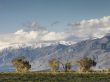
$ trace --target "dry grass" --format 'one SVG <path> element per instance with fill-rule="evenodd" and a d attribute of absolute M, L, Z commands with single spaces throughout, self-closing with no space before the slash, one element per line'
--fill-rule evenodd
<path fill-rule="evenodd" d="M 62 72 L 60 73 L 58 72 L 53 74 L 49 72 L 32 72 L 30 73 L 25 74 L 13 73 L 0 73 L 0 82 L 110 82 L 110 73 L 74 73 L 76 72 L 66 73 Z"/>

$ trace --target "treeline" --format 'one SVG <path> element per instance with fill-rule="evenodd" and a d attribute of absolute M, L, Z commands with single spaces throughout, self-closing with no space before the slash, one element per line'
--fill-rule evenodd
<path fill-rule="evenodd" d="M 96 62 L 90 58 L 86 57 L 84 57 L 80 59 L 77 61 L 73 63 L 76 64 L 77 64 L 78 68 L 78 70 L 76 71 L 80 72 L 84 72 L 91 71 L 91 69 L 90 68 L 94 66 L 96 66 Z M 69 72 L 73 70 L 72 69 L 73 62 L 66 61 L 68 62 L 64 63 L 58 60 L 58 61 L 55 59 L 53 58 L 49 60 L 49 65 L 51 69 L 52 72 L 54 72 L 58 71 L 59 65 L 60 64 L 61 64 L 65 72 Z"/>
<path fill-rule="evenodd" d="M 50 68 L 50 71 L 53 73 L 59 71 L 60 65 L 62 67 L 65 72 L 69 72 L 73 70 L 72 69 L 73 62 L 68 62 L 70 61 L 65 62 L 65 63 L 61 61 L 54 58 L 50 58 L 52 59 L 48 60 L 48 64 Z M 15 68 L 17 73 L 24 73 L 29 72 L 29 71 L 31 68 L 31 66 L 28 60 L 25 59 L 25 57 L 17 57 L 19 58 L 14 58 L 12 61 L 12 63 Z M 81 72 L 86 72 L 91 71 L 91 67 L 96 66 L 97 63 L 93 60 L 92 59 L 87 57 L 84 57 L 74 62 L 74 64 L 77 64 L 78 68 L 78 70 L 76 71 Z"/>

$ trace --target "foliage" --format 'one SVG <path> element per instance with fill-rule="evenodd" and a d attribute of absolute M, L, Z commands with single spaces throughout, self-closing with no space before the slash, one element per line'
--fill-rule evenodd
<path fill-rule="evenodd" d="M 90 71 L 90 69 L 91 67 L 96 65 L 96 62 L 93 60 L 87 57 L 85 57 L 77 61 L 76 62 L 79 67 L 79 71 L 81 72 Z"/>
<path fill-rule="evenodd" d="M 56 59 L 55 58 L 51 58 L 48 62 L 52 72 L 56 72 L 56 71 L 59 67 L 59 65 Z"/>
<path fill-rule="evenodd" d="M 14 58 L 12 61 L 13 66 L 16 68 L 16 72 L 21 73 L 23 73 L 28 72 L 31 67 L 32 66 L 28 63 L 30 62 L 24 59 L 26 58 L 17 57 L 19 58 Z"/>

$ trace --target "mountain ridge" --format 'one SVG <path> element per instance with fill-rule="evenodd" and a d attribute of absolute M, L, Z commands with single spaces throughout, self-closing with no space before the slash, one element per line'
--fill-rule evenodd
<path fill-rule="evenodd" d="M 29 46 L 21 47 L 17 48 L 13 48 L 9 47 L 10 48 L 5 48 L 1 51 L 0 52 L 0 65 L 1 63 L 0 67 L 2 70 L 5 66 L 6 70 L 6 71 L 10 71 L 8 70 L 13 69 L 11 62 L 12 59 L 17 57 L 22 56 L 26 57 L 26 59 L 30 62 L 32 66 L 31 70 L 33 71 L 37 71 L 49 69 L 48 62 L 49 59 L 54 57 L 55 58 L 64 62 L 69 61 L 75 61 L 82 57 L 86 56 L 91 58 L 95 60 L 97 63 L 96 67 L 93 69 L 106 69 L 110 68 L 110 63 L 109 65 L 110 59 L 109 60 L 110 56 L 110 36 L 105 36 L 105 37 L 98 39 L 100 38 L 96 39 L 92 39 L 92 40 L 90 39 L 79 42 L 75 44 L 69 44 L 69 42 L 64 41 L 65 42 L 54 42 L 50 43 L 49 41 L 49 44 L 45 46 L 41 47 L 33 47 L 33 45 Z M 10 69 L 7 68 L 9 67 Z M 68 44 L 66 44 L 67 42 Z M 73 42 L 70 42 L 71 43 Z"/>

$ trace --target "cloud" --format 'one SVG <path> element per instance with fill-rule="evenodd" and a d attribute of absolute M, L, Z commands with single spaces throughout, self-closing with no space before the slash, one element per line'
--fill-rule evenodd
<path fill-rule="evenodd" d="M 107 34 L 108 33 L 110 33 L 110 16 L 105 16 L 105 17 L 98 19 L 83 20 L 78 22 L 73 23 L 69 23 L 68 26 L 70 27 L 69 30 L 71 33 L 71 38 L 73 36 L 78 38 L 81 39 L 96 38 L 100 38 Z"/>
<path fill-rule="evenodd" d="M 58 33 L 60 32 L 48 32 L 47 34 L 42 37 L 42 40 L 46 41 L 50 41 L 48 40 L 53 41 L 51 40 L 55 41 L 60 40 L 64 40 L 66 38 L 66 34 L 63 32 Z"/>
<path fill-rule="evenodd" d="M 50 41 L 62 41 L 66 40 L 75 42 L 79 42 L 79 41 L 91 38 L 98 38 L 102 37 L 107 34 L 110 33 L 110 16 L 108 16 L 98 19 L 83 20 L 75 23 L 70 23 L 68 24 L 70 28 L 69 27 L 70 31 L 64 32 L 59 32 L 49 31 L 41 25 L 39 25 L 39 24 L 35 22 L 29 23 L 24 26 L 25 28 L 26 29 L 21 29 L 17 31 L 14 33 L 4 35 L 0 35 L 0 46 L 4 46 L 12 44 L 18 44 L 32 42 Z"/>
<path fill-rule="evenodd" d="M 35 42 L 48 41 L 58 41 L 65 40 L 66 36 L 67 37 L 65 32 L 52 32 L 51 30 L 51 32 L 47 30 L 46 29 L 41 27 L 37 24 L 36 23 L 32 23 L 30 26 L 28 23 L 29 29 L 28 30 L 26 29 L 21 29 L 17 31 L 14 33 L 3 35 L 0 36 L 0 46 L 4 46 L 12 44 L 19 44 L 31 42 Z M 37 29 L 30 29 L 31 27 L 34 28 L 34 27 Z"/>
<path fill-rule="evenodd" d="M 66 38 L 66 34 L 63 32 L 56 32 L 42 31 L 31 31 L 27 32 L 23 31 L 23 29 L 19 30 L 18 31 L 14 33 L 16 40 L 22 40 L 23 42 L 23 40 L 27 41 L 25 40 L 29 41 L 33 40 L 40 41 L 55 41 L 64 40 Z"/>
<path fill-rule="evenodd" d="M 24 23 L 23 28 L 27 31 L 33 30 L 36 31 L 42 31 L 47 30 L 45 27 L 36 22 L 29 22 L 25 24 Z"/>
<path fill-rule="evenodd" d="M 52 23 L 51 26 L 52 27 L 55 25 L 59 24 L 61 22 L 58 21 L 56 21 Z"/>
<path fill-rule="evenodd" d="M 21 29 L 16 32 L 14 33 L 17 34 L 24 34 L 25 33 L 23 29 Z"/>
<path fill-rule="evenodd" d="M 23 44 L 32 42 L 36 42 L 49 41 L 61 41 L 65 40 L 66 36 L 67 35 L 63 32 L 59 33 L 61 32 L 56 32 L 42 31 L 43 32 L 39 31 L 31 31 L 27 32 L 22 29 L 20 30 L 17 31 L 17 32 L 3 36 L 0 37 L 0 46 L 3 47 L 8 46 L 6 45 L 19 44 Z"/>

